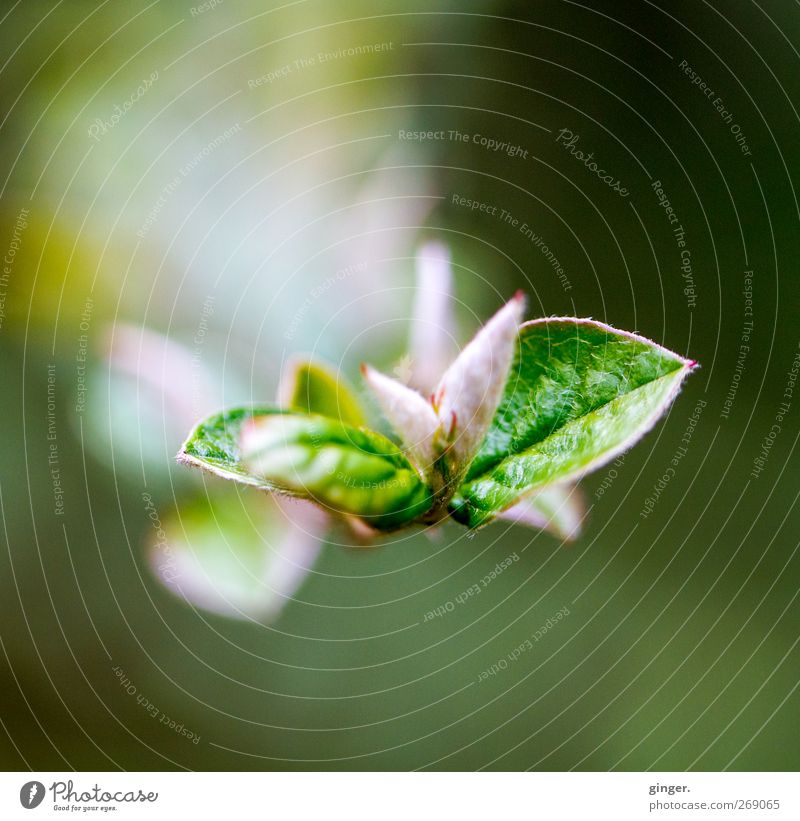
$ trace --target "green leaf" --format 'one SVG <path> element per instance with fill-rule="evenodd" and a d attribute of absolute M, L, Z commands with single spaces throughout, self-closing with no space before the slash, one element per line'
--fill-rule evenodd
<path fill-rule="evenodd" d="M 388 439 L 373 431 L 354 428 L 323 416 L 308 414 L 284 414 L 254 418 L 243 428 L 240 440 L 242 460 L 249 474 L 291 494 L 313 499 L 336 513 L 359 516 L 373 527 L 383 530 L 397 528 L 424 514 L 433 504 L 432 492 L 400 449 Z"/>
<path fill-rule="evenodd" d="M 354 390 L 340 373 L 321 363 L 313 360 L 298 359 L 290 364 L 280 391 L 280 404 L 290 410 L 305 413 L 314 413 L 338 420 L 354 427 L 361 427 L 368 424 Z"/>
<path fill-rule="evenodd" d="M 199 422 L 191 432 L 177 456 L 179 462 L 201 468 L 223 478 L 269 490 L 280 490 L 277 486 L 263 479 L 252 475 L 241 462 L 239 446 L 239 439 L 243 425 L 251 419 L 283 414 L 283 410 L 268 406 L 255 406 L 234 408 L 214 414 Z"/>
<path fill-rule="evenodd" d="M 468 471 L 466 480 L 450 504 L 451 515 L 471 528 L 486 523 L 498 513 L 514 505 L 523 495 L 556 482 L 574 480 L 629 448 L 655 424 L 677 394 L 681 383 L 695 364 L 640 336 L 615 330 L 606 324 L 584 319 L 554 318 L 525 323 L 521 328 L 517 356 L 492 425 Z"/>

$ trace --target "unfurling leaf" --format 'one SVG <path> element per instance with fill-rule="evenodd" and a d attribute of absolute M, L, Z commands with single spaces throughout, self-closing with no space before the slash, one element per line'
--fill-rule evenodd
<path fill-rule="evenodd" d="M 371 526 L 380 530 L 398 528 L 424 514 L 433 504 L 431 490 L 397 446 L 376 432 L 352 427 L 319 415 L 284 414 L 252 418 L 242 429 L 240 437 L 241 460 L 249 474 L 275 488 L 296 496 L 313 499 L 335 513 L 359 516 Z"/>
<path fill-rule="evenodd" d="M 306 413 L 314 413 L 338 420 L 346 424 L 356 427 L 365 426 L 367 422 L 355 392 L 341 374 L 331 367 L 317 361 L 300 358 L 290 361 L 282 377 L 278 395 L 278 405 L 289 410 Z"/>
<path fill-rule="evenodd" d="M 474 337 L 444 374 L 434 394 L 434 405 L 440 419 L 445 440 L 449 443 L 457 474 L 469 464 L 485 435 L 494 415 L 506 385 L 517 342 L 518 327 L 524 311 L 525 303 L 524 297 L 520 292 L 497 313 Z"/>
<path fill-rule="evenodd" d="M 582 495 L 579 489 L 573 485 L 551 485 L 531 494 L 499 514 L 497 518 L 502 520 L 525 525 L 536 529 L 545 530 L 564 540 L 573 540 L 579 535 L 585 510 Z"/>
<path fill-rule="evenodd" d="M 362 370 L 365 380 L 375 395 L 384 414 L 402 441 L 407 451 L 425 476 L 430 472 L 437 455 L 434 445 L 434 438 L 439 424 L 439 420 L 430 403 L 414 390 L 364 364 Z"/>
<path fill-rule="evenodd" d="M 239 439 L 244 423 L 251 419 L 282 414 L 286 412 L 271 406 L 256 406 L 229 409 L 210 416 L 200 421 L 190 433 L 177 456 L 179 462 L 201 468 L 223 478 L 269 490 L 279 490 L 274 484 L 251 474 L 241 462 L 239 447 Z"/>
<path fill-rule="evenodd" d="M 668 407 L 694 364 L 646 339 L 591 320 L 556 318 L 532 321 L 521 327 L 516 359 L 494 419 L 458 493 L 450 503 L 452 517 L 472 528 L 484 524 L 531 492 L 557 482 L 573 481 L 618 455 L 647 432 Z"/>

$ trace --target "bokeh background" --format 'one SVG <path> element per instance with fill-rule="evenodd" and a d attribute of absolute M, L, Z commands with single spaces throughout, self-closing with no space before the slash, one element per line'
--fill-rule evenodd
<path fill-rule="evenodd" d="M 8 2 L 0 15 L 0 192 L 1 204 L 0 356 L 3 414 L 0 577 L 0 760 L 6 769 L 796 769 L 800 764 L 798 484 L 800 393 L 786 394 L 799 345 L 800 9 L 781 0 L 705 2 L 295 0 L 291 2 Z M 460 345 L 518 287 L 530 294 L 530 315 L 589 315 L 652 338 L 702 363 L 665 421 L 623 459 L 581 482 L 589 511 L 581 538 L 569 545 L 536 532 L 496 525 L 469 539 L 453 524 L 436 541 L 415 533 L 370 551 L 329 543 L 293 599 L 272 619 L 226 618 L 197 608 L 160 585 L 148 563 L 157 518 L 172 549 L 209 552 L 225 579 L 250 551 L 271 550 L 269 523 L 254 525 L 264 500 L 172 463 L 192 417 L 223 404 L 273 399 L 283 362 L 297 351 L 324 356 L 357 383 L 362 359 L 391 372 L 403 358 L 413 297 L 414 253 L 429 238 L 452 248 Z M 564 128 L 629 192 L 623 197 L 591 172 L 558 138 Z M 520 557 L 482 592 L 437 618 L 424 620 L 514 553 Z M 699 419 L 688 449 L 647 515 L 647 505 L 699 406 Z M 499 674 L 477 680 L 566 607 L 568 614 Z M 653 184 L 659 182 L 684 231 L 689 270 Z M 510 154 L 481 145 L 482 136 L 518 147 Z M 445 139 L 406 140 L 406 132 L 445 132 Z M 564 271 L 521 230 L 530 225 Z M 488 205 L 473 211 L 454 195 Z"/>

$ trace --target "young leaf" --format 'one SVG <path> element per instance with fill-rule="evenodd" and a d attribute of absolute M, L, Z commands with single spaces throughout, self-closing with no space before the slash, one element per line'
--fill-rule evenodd
<path fill-rule="evenodd" d="M 329 519 L 321 509 L 308 501 L 219 492 L 196 498 L 179 510 L 164 514 L 163 525 L 168 541 L 153 532 L 149 539 L 147 559 L 155 575 L 169 591 L 197 607 L 233 618 L 267 621 L 277 616 L 292 597 L 310 570 L 320 550 Z"/>
<path fill-rule="evenodd" d="M 427 395 L 434 390 L 435 385 L 451 359 L 450 349 L 453 345 L 453 321 L 451 307 L 452 277 L 449 248 L 440 242 L 432 241 L 422 246 L 417 253 L 416 262 L 417 287 L 414 301 L 409 348 L 411 367 L 411 386 Z"/>
<path fill-rule="evenodd" d="M 506 385 L 517 342 L 518 326 L 525 308 L 525 298 L 520 292 L 491 318 L 464 349 L 442 377 L 434 395 L 434 402 L 446 439 L 452 443 L 451 452 L 458 467 L 466 467 L 472 460 L 494 416 Z"/>
<path fill-rule="evenodd" d="M 437 455 L 434 448 L 434 436 L 439 424 L 439 420 L 430 403 L 414 390 L 364 364 L 362 370 L 365 380 L 375 395 L 385 416 L 424 475 L 429 473 Z"/>
<path fill-rule="evenodd" d="M 405 456 L 392 442 L 375 432 L 351 427 L 319 415 L 285 414 L 253 418 L 242 429 L 240 440 L 241 459 L 250 474 L 289 494 L 312 499 L 336 513 L 359 516 L 374 528 L 383 530 L 399 527 L 426 512 L 433 503 L 431 491 Z"/>
<path fill-rule="evenodd" d="M 523 495 L 555 482 L 573 481 L 627 449 L 653 426 L 676 396 L 682 381 L 695 364 L 644 338 L 616 330 L 607 325 L 587 319 L 557 318 L 531 321 L 521 327 L 516 359 L 498 410 L 463 485 L 451 503 L 451 515 L 471 528 L 483 524 L 500 512 L 514 505 Z"/>
<path fill-rule="evenodd" d="M 341 374 L 328 366 L 316 361 L 298 358 L 290 361 L 282 378 L 278 394 L 278 404 L 286 409 L 306 413 L 314 413 L 336 419 L 354 427 L 365 426 L 367 422 L 355 392 Z"/>
<path fill-rule="evenodd" d="M 279 490 L 275 485 L 251 474 L 241 462 L 239 447 L 239 439 L 243 425 L 250 419 L 283 414 L 283 410 L 268 406 L 254 406 L 229 409 L 212 415 L 200 421 L 190 433 L 177 456 L 177 462 L 199 467 L 223 478 L 269 490 Z"/>
<path fill-rule="evenodd" d="M 521 524 L 537 529 L 546 530 L 563 540 L 573 540 L 579 535 L 585 511 L 581 491 L 573 485 L 551 485 L 526 497 L 498 515 L 498 519 Z"/>

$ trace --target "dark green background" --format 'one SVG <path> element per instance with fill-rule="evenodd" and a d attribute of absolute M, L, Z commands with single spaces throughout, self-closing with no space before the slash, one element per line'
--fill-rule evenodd
<path fill-rule="evenodd" d="M 800 396 L 796 396 L 759 478 L 749 476 L 780 403 L 798 344 L 800 9 L 789 2 L 300 2 L 285 8 L 229 0 L 198 16 L 186 3 L 43 3 L 5 5 L 1 28 L 2 249 L 8 246 L 20 207 L 32 212 L 8 285 L 0 336 L 4 430 L 0 572 L 0 760 L 7 769 L 491 768 L 504 769 L 797 769 L 799 716 L 797 443 Z M 219 488 L 168 464 L 181 439 L 165 440 L 161 425 L 129 430 L 135 446 L 110 445 L 101 427 L 108 396 L 98 386 L 86 396 L 94 411 L 74 415 L 80 313 L 94 299 L 89 337 L 97 371 L 103 330 L 120 321 L 151 327 L 191 346 L 204 296 L 215 294 L 214 334 L 203 354 L 240 368 L 245 384 L 225 397 L 270 399 L 285 354 L 315 347 L 355 377 L 361 358 L 390 369 L 403 349 L 416 239 L 438 236 L 452 245 L 464 338 L 518 287 L 530 294 L 530 315 L 589 315 L 641 333 L 701 362 L 667 419 L 628 455 L 606 493 L 596 496 L 608 468 L 582 482 L 591 510 L 583 536 L 571 547 L 525 529 L 488 528 L 469 541 L 454 524 L 434 543 L 421 535 L 366 553 L 329 546 L 295 601 L 268 627 L 199 614 L 158 587 L 141 557 L 150 526 L 140 497 L 145 481 L 163 515 Z M 296 338 L 285 341 L 285 326 L 311 289 L 345 261 L 362 259 L 361 228 L 386 210 L 367 277 L 314 303 Z M 236 122 L 247 124 L 184 181 L 138 247 L 136 232 L 165 182 L 201 147 Z M 381 40 L 395 45 L 385 54 L 340 59 L 249 90 L 247 81 L 305 55 Z M 505 208 L 545 237 L 573 286 L 566 292 L 540 251 L 508 224 L 451 204 L 453 193 Z M 56 364 L 58 445 L 65 488 L 65 516 L 55 516 L 47 461 L 47 364 Z M 650 185 L 660 179 L 686 230 L 698 300 L 689 309 L 671 229 Z M 521 145 L 528 158 L 502 156 L 470 142 L 403 143 L 398 130 L 455 129 Z M 735 371 L 744 316 L 743 271 L 753 269 L 753 339 L 729 419 L 719 416 Z M 688 452 L 649 518 L 639 516 L 702 398 L 707 402 Z M 94 145 L 86 130 L 156 69 L 160 80 L 102 141 Z M 621 199 L 555 142 L 566 127 L 631 191 Z M 441 619 L 424 623 L 424 613 L 452 599 L 516 550 L 520 558 L 482 593 Z M 197 745 L 159 725 L 117 683 L 118 664 L 148 699 L 201 737 Z M 565 606 L 570 614 L 501 674 L 477 684 L 479 676 Z M 714 106 L 678 67 L 685 59 L 724 102 L 752 148 L 746 158 Z M 391 197 L 441 197 L 421 219 L 388 210 Z M 353 207 L 365 180 L 378 186 L 372 205 Z M 137 460 L 140 440 L 157 440 L 156 458 Z M 346 234 L 334 214 L 350 207 Z"/>

